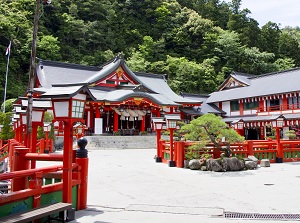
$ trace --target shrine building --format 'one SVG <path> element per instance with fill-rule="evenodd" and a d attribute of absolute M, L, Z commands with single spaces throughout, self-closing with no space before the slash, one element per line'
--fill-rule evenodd
<path fill-rule="evenodd" d="M 223 111 L 222 117 L 225 122 L 236 129 L 248 140 L 264 139 L 271 135 L 272 127 L 274 128 L 274 124 L 278 118 L 283 119 L 283 123 L 280 127 L 281 133 L 281 138 L 286 138 L 284 133 L 289 130 L 295 130 L 297 136 L 300 136 L 300 76 L 300 68 L 288 70 L 259 75 L 254 75 L 234 72 L 230 74 L 228 78 L 222 83 L 217 91 L 213 92 L 205 102 L 216 107 Z M 238 122 L 241 125 L 238 127 Z"/>
<path fill-rule="evenodd" d="M 85 95 L 86 99 L 84 109 L 84 120 L 86 128 L 86 134 L 110 134 L 118 132 L 124 135 L 133 135 L 148 131 L 150 133 L 153 129 L 151 123 L 152 117 L 160 117 L 166 114 L 177 114 L 183 119 L 193 119 L 190 117 L 197 117 L 203 113 L 198 109 L 201 104 L 201 100 L 183 97 L 174 93 L 168 85 L 165 75 L 148 73 L 136 72 L 131 71 L 126 64 L 122 56 L 118 55 L 112 60 L 101 66 L 88 66 L 44 60 L 40 59 L 36 67 L 37 78 L 36 78 L 34 91 L 35 97 L 43 97 L 55 99 L 64 97 L 81 99 L 81 95 Z M 55 122 L 56 135 L 63 131 L 63 122 Z"/>

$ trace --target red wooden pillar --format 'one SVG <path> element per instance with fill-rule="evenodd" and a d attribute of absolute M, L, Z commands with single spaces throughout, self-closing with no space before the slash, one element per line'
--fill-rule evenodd
<path fill-rule="evenodd" d="M 100 110 L 98 104 L 96 106 L 95 118 L 100 118 L 101 115 Z"/>
<path fill-rule="evenodd" d="M 145 116 L 142 116 L 141 125 L 141 129 L 139 130 L 144 131 L 145 131 Z"/>
<path fill-rule="evenodd" d="M 244 103 L 241 99 L 240 101 L 239 106 L 240 115 L 244 115 Z"/>
<path fill-rule="evenodd" d="M 253 148 L 253 141 L 249 140 L 247 142 L 247 151 L 248 155 L 252 155 L 253 156 L 254 155 Z"/>
<path fill-rule="evenodd" d="M 175 141 L 176 147 L 176 151 L 177 155 L 176 166 L 180 168 L 183 168 L 184 166 L 184 148 L 185 142 L 183 141 L 177 141 L 176 143 Z"/>
<path fill-rule="evenodd" d="M 259 105 L 260 111 L 265 111 L 265 103 L 262 99 L 260 102 L 259 100 Z"/>
<path fill-rule="evenodd" d="M 282 109 L 280 110 L 287 110 L 288 108 L 288 100 L 285 94 L 284 93 L 282 100 Z"/>
<path fill-rule="evenodd" d="M 81 183 L 79 187 L 78 193 L 79 201 L 77 204 L 77 209 L 79 210 L 86 209 L 87 207 L 87 200 L 88 182 L 88 158 L 76 158 L 76 163 L 80 166 L 80 170 L 79 174 L 80 174 Z"/>
<path fill-rule="evenodd" d="M 92 104 L 90 104 L 90 111 L 89 109 L 90 115 L 90 119 L 89 122 L 90 120 L 89 127 L 92 129 L 94 129 L 94 110 Z"/>
<path fill-rule="evenodd" d="M 156 141 L 157 153 L 156 162 L 160 162 L 162 161 L 161 150 L 160 144 L 161 134 L 161 130 L 159 129 L 160 130 L 156 130 Z"/>
<path fill-rule="evenodd" d="M 14 160 L 13 167 L 13 171 L 15 171 L 28 170 L 30 165 L 30 161 L 25 159 L 25 155 L 31 150 L 29 148 L 19 147 L 15 147 Z M 17 191 L 22 190 L 27 188 L 28 178 L 26 177 L 19 177 L 21 178 L 16 178 L 12 180 L 12 185 L 11 190 L 13 191 Z"/>
<path fill-rule="evenodd" d="M 72 164 L 73 154 L 72 150 L 73 138 L 72 134 L 73 130 L 73 127 L 71 121 L 64 121 L 65 128 L 64 129 L 64 141 L 63 162 L 63 189 L 62 193 L 63 197 L 63 202 L 68 203 L 72 203 Z"/>
<path fill-rule="evenodd" d="M 41 173 L 36 173 L 36 174 L 29 182 L 29 188 L 32 189 L 41 189 L 42 185 L 42 175 L 44 175 L 40 172 Z M 33 196 L 33 208 L 37 208 L 40 207 L 41 203 L 41 194 L 38 193 Z"/>
<path fill-rule="evenodd" d="M 170 167 L 174 167 L 175 166 L 174 163 L 175 165 L 174 160 L 174 148 L 173 141 L 174 131 L 173 129 L 169 129 L 170 133 L 170 156 L 169 165 Z"/>
<path fill-rule="evenodd" d="M 276 130 L 276 136 L 277 150 L 278 158 L 281 158 L 283 162 L 283 160 L 284 156 L 282 147 L 280 141 L 280 128 L 277 127 Z"/>
<path fill-rule="evenodd" d="M 163 148 L 163 143 L 164 145 L 165 141 L 160 139 L 159 142 L 159 150 L 158 148 L 160 155 L 160 156 L 162 159 L 163 161 L 164 157 Z"/>
<path fill-rule="evenodd" d="M 114 111 L 113 110 L 114 118 L 114 122 L 113 131 L 116 131 L 114 132 L 118 131 L 119 128 L 118 123 L 119 119 L 118 114 Z"/>

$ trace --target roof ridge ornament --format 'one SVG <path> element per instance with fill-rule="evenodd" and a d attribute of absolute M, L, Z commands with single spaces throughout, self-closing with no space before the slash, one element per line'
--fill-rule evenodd
<path fill-rule="evenodd" d="M 122 50 L 120 53 L 119 52 L 117 56 L 116 56 L 114 61 L 112 62 L 115 62 L 120 59 L 120 60 L 124 60 L 124 56 Z"/>

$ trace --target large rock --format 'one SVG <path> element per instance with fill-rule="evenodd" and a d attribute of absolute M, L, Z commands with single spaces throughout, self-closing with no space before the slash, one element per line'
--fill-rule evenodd
<path fill-rule="evenodd" d="M 222 160 L 222 164 L 224 172 L 225 171 L 239 171 L 244 169 L 245 167 L 244 161 L 240 160 L 239 159 L 235 157 L 227 158 L 224 157 Z"/>
<path fill-rule="evenodd" d="M 220 172 L 224 170 L 223 169 L 222 165 L 221 165 L 219 160 L 215 159 L 210 159 L 206 161 L 206 165 L 207 169 L 208 170 L 216 172 Z"/>
<path fill-rule="evenodd" d="M 225 157 L 221 159 L 211 159 L 207 160 L 207 170 L 210 170 L 215 172 L 228 171 L 239 171 L 244 169 L 245 167 L 244 161 L 240 160 L 235 157 L 229 158 Z"/>
<path fill-rule="evenodd" d="M 245 168 L 248 169 L 256 169 L 257 167 L 257 162 L 250 160 L 245 160 Z"/>
<path fill-rule="evenodd" d="M 197 159 L 193 159 L 189 161 L 189 168 L 192 170 L 200 170 L 201 166 L 200 161 Z"/>
<path fill-rule="evenodd" d="M 249 156 L 246 158 L 244 158 L 245 164 L 245 168 L 248 169 L 256 169 L 258 164 L 258 159 L 254 156 Z"/>

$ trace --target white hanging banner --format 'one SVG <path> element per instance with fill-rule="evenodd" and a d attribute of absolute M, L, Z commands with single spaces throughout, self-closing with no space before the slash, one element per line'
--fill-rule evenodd
<path fill-rule="evenodd" d="M 101 118 L 95 118 L 95 122 L 94 131 L 95 134 L 102 134 L 103 132 L 103 119 Z"/>

